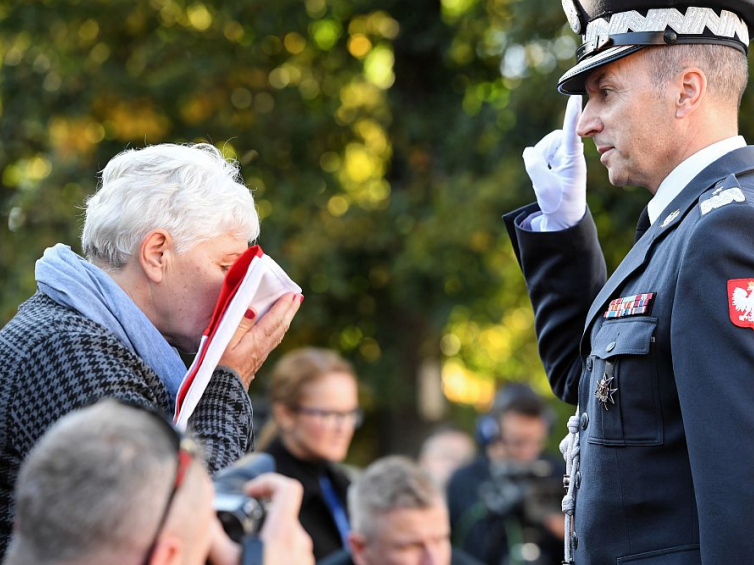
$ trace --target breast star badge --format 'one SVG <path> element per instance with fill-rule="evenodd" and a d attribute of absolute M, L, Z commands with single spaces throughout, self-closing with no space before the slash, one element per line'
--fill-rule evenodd
<path fill-rule="evenodd" d="M 598 401 L 607 411 L 609 408 L 608 403 L 615 405 L 615 401 L 612 395 L 619 389 L 615 388 L 610 388 L 615 378 L 611 376 L 609 378 L 606 372 L 602 379 L 598 384 L 595 394 Z"/>

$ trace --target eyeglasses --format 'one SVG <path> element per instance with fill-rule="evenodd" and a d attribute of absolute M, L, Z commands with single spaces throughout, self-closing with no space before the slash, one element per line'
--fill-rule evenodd
<path fill-rule="evenodd" d="M 125 401 L 120 399 L 115 399 L 121 404 L 141 411 L 151 416 L 165 432 L 170 440 L 175 452 L 176 466 L 170 492 L 159 520 L 157 528 L 148 549 L 143 564 L 148 565 L 156 548 L 159 537 L 162 532 L 170 512 L 172 504 L 177 492 L 184 482 L 188 470 L 193 460 L 197 457 L 198 449 L 194 441 L 182 435 L 170 422 L 167 418 L 155 410 L 142 405 Z"/>
<path fill-rule="evenodd" d="M 295 412 L 309 416 L 315 419 L 321 424 L 334 427 L 339 426 L 345 423 L 357 429 L 363 423 L 363 412 L 358 408 L 352 410 L 346 411 L 327 410 L 313 407 L 298 406 L 293 408 Z"/>

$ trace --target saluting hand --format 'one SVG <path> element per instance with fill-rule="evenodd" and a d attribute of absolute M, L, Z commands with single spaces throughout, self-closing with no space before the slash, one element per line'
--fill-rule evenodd
<path fill-rule="evenodd" d="M 563 129 L 551 132 L 533 147 L 527 147 L 523 153 L 524 164 L 533 186 L 542 216 L 533 220 L 533 227 L 539 231 L 553 231 L 565 229 L 578 223 L 584 216 L 586 209 L 586 164 L 583 154 L 583 144 L 576 132 L 576 127 L 580 118 L 582 103 L 581 96 L 571 96 L 566 107 Z"/>

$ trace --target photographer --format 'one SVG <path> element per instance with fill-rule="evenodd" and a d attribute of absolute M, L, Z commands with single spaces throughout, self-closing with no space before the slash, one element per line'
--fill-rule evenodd
<path fill-rule="evenodd" d="M 491 413 L 480 419 L 477 435 L 484 451 L 474 462 L 460 469 L 452 476 L 447 491 L 453 543 L 488 565 L 544 565 L 559 564 L 562 556 L 563 530 L 560 503 L 562 496 L 562 464 L 555 459 L 551 461 L 541 454 L 549 431 L 551 418 L 543 400 L 527 385 L 511 384 L 500 392 Z"/>
<path fill-rule="evenodd" d="M 165 419 L 149 410 L 110 399 L 68 415 L 60 420 L 43 436 L 22 466 L 16 490 L 16 516 L 12 541 L 4 562 L 8 565 L 188 565 L 209 563 L 213 565 L 314 564 L 311 541 L 296 519 L 303 491 L 296 482 L 275 474 L 263 475 L 245 485 L 246 493 L 257 498 L 270 498 L 266 518 L 257 538 L 263 543 L 254 543 L 255 554 L 248 554 L 225 535 L 213 509 L 213 486 L 192 440 L 181 437 Z"/>

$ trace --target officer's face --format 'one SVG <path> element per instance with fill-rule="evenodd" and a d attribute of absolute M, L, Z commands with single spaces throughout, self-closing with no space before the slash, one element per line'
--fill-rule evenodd
<path fill-rule="evenodd" d="M 644 50 L 595 69 L 587 78 L 586 87 L 589 97 L 576 130 L 580 136 L 593 138 L 602 163 L 608 170 L 610 183 L 616 186 L 643 186 L 655 193 L 660 183 L 679 162 L 678 153 L 683 144 L 679 142 L 678 122 L 674 119 L 673 88 L 660 89 L 652 81 L 652 68 Z"/>

